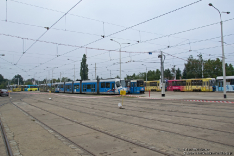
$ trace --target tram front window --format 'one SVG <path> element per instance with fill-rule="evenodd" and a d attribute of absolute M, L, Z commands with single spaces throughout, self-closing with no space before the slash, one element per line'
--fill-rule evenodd
<path fill-rule="evenodd" d="M 137 87 L 143 87 L 144 85 L 144 81 L 137 81 Z"/>
<path fill-rule="evenodd" d="M 119 81 L 116 81 L 116 84 L 117 88 L 121 86 Z"/>

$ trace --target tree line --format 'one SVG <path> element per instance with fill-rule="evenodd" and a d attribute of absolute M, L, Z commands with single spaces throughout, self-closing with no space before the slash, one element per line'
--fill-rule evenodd
<path fill-rule="evenodd" d="M 184 65 L 183 73 L 180 68 L 176 68 L 176 66 L 173 66 L 170 70 L 170 68 L 165 69 L 164 72 L 164 78 L 169 80 L 174 79 L 185 79 L 198 78 L 202 78 L 202 74 L 204 79 L 205 78 L 216 78 L 217 76 L 221 76 L 223 75 L 222 70 L 222 62 L 218 57 L 214 60 L 210 59 L 206 60 L 203 59 L 201 54 L 199 54 L 195 59 L 191 54 L 188 58 L 187 61 Z M 5 79 L 0 73 L 0 88 L 5 88 L 8 84 L 12 85 L 14 84 L 18 84 L 18 78 L 19 80 L 19 84 L 22 85 L 32 85 L 34 81 L 40 84 L 52 82 L 45 79 L 42 81 L 38 81 L 33 78 L 29 79 L 28 78 L 25 82 L 22 76 L 18 74 L 14 76 L 11 80 Z M 126 75 L 125 79 L 141 79 L 146 80 L 146 76 L 147 74 L 147 81 L 158 80 L 159 80 L 161 75 L 161 71 L 158 69 L 154 70 L 150 70 L 146 73 L 147 72 L 139 72 L 138 74 Z M 84 54 L 81 62 L 80 71 L 81 80 L 88 80 L 88 69 L 87 58 L 85 54 Z M 225 64 L 226 70 L 226 76 L 233 76 L 234 74 L 234 67 L 231 65 L 233 64 Z M 60 81 L 60 78 L 51 80 L 54 82 L 64 82 L 72 81 L 73 80 L 67 77 L 63 77 Z M 115 78 L 119 78 L 118 74 Z M 98 77 L 97 75 L 97 79 L 103 79 Z"/>
<path fill-rule="evenodd" d="M 165 69 L 164 72 L 164 78 L 169 80 L 174 79 L 182 79 L 201 78 L 216 78 L 217 76 L 221 76 L 223 75 L 222 68 L 222 62 L 223 61 L 218 58 L 214 60 L 210 59 L 206 60 L 203 59 L 201 54 L 198 55 L 195 59 L 191 54 L 184 65 L 183 73 L 180 68 L 175 69 L 174 65 L 171 69 L 169 68 Z M 147 81 L 158 80 L 159 80 L 161 75 L 161 71 L 158 69 L 154 70 L 150 70 L 146 73 L 147 72 L 141 72 L 137 74 L 130 75 L 126 75 L 125 79 L 141 79 L 146 80 L 146 76 L 147 74 Z M 234 74 L 234 68 L 232 64 L 227 64 L 226 62 L 225 66 L 226 72 L 226 76 L 233 76 Z"/>

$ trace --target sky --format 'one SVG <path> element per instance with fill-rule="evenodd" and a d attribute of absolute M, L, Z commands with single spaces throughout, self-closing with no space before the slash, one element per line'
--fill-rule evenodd
<path fill-rule="evenodd" d="M 154 0 L 83 0 L 79 1 L 71 0 L 36 0 L 32 1 L 28 0 L 2 0 L 0 3 L 0 54 L 5 54 L 5 56 L 0 56 L 0 72 L 6 79 L 12 79 L 15 75 L 20 74 L 26 80 L 32 78 L 40 80 L 63 77 L 74 79 L 74 68 L 75 70 L 75 79 L 80 79 L 80 66 L 83 55 L 87 54 L 87 62 L 89 70 L 89 79 L 95 79 L 95 63 L 96 65 L 96 76 L 104 78 L 115 77 L 120 74 L 120 57 L 121 59 L 121 78 L 131 75 L 152 70 L 160 69 L 160 60 L 158 56 L 162 50 L 165 57 L 164 69 L 175 67 L 183 70 L 187 59 L 191 54 L 195 59 L 201 53 L 204 60 L 217 58 L 222 59 L 220 15 L 216 9 L 207 4 L 211 3 L 222 12 L 230 12 L 230 14 L 222 13 L 224 44 L 225 62 L 234 65 L 234 0 L 228 0 Z M 49 27 L 48 31 L 45 27 Z M 152 55 L 148 54 L 152 51 Z"/>

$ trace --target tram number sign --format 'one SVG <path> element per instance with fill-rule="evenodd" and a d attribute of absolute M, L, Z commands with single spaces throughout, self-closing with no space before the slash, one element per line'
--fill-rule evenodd
<path fill-rule="evenodd" d="M 124 90 L 120 90 L 120 95 L 126 95 L 126 91 Z"/>

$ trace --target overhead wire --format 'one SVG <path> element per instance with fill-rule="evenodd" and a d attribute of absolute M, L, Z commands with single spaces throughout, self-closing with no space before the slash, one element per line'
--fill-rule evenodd
<path fill-rule="evenodd" d="M 78 2 L 71 8 L 61 17 L 54 23 L 49 27 L 47 27 L 47 29 L 34 43 L 29 46 L 29 48 L 27 48 L 24 54 L 34 45 L 37 41 L 38 40 L 46 34 L 50 28 L 51 28 L 55 25 L 65 16 L 67 16 L 65 15 L 69 12 L 79 4 L 82 0 L 81 0 Z M 23 54 L 22 54 L 18 61 L 17 60 L 16 65 L 20 60 L 22 58 Z"/>
<path fill-rule="evenodd" d="M 122 26 L 122 25 L 115 24 L 101 20 L 96 19 L 82 16 L 74 14 L 67 13 L 69 14 L 66 15 L 69 15 L 82 18 L 98 22 L 103 23 L 105 23 L 111 25 L 120 27 L 127 28 L 126 26 Z M 12 0 L 10 1 L 14 2 L 30 6 L 39 8 L 55 12 L 61 13 L 65 13 L 65 12 L 57 10 L 47 8 L 39 6 L 26 3 L 17 1 L 16 0 Z M 162 34 L 151 32 L 145 31 L 132 28 L 131 28 L 132 30 L 139 31 L 146 33 L 160 35 L 164 35 Z M 173 36 L 175 38 L 179 38 L 181 37 L 177 37 Z M 183 39 L 187 39 L 185 38 L 180 38 Z"/>
<path fill-rule="evenodd" d="M 168 12 L 163 14 L 150 19 L 134 25 L 121 30 L 114 33 L 110 34 L 104 37 L 106 38 L 118 33 L 119 33 L 132 28 L 134 27 L 150 21 L 155 19 L 166 15 L 182 9 L 197 3 L 203 0 L 199 0 L 197 1 L 184 6 Z M 98 39 L 83 46 L 86 46 L 94 43 L 99 41 L 103 39 L 103 38 L 99 39 Z M 67 54 L 68 53 L 72 52 L 80 48 L 77 48 L 75 49 L 62 54 L 63 55 Z M 54 60 L 53 58 L 52 60 Z"/>

